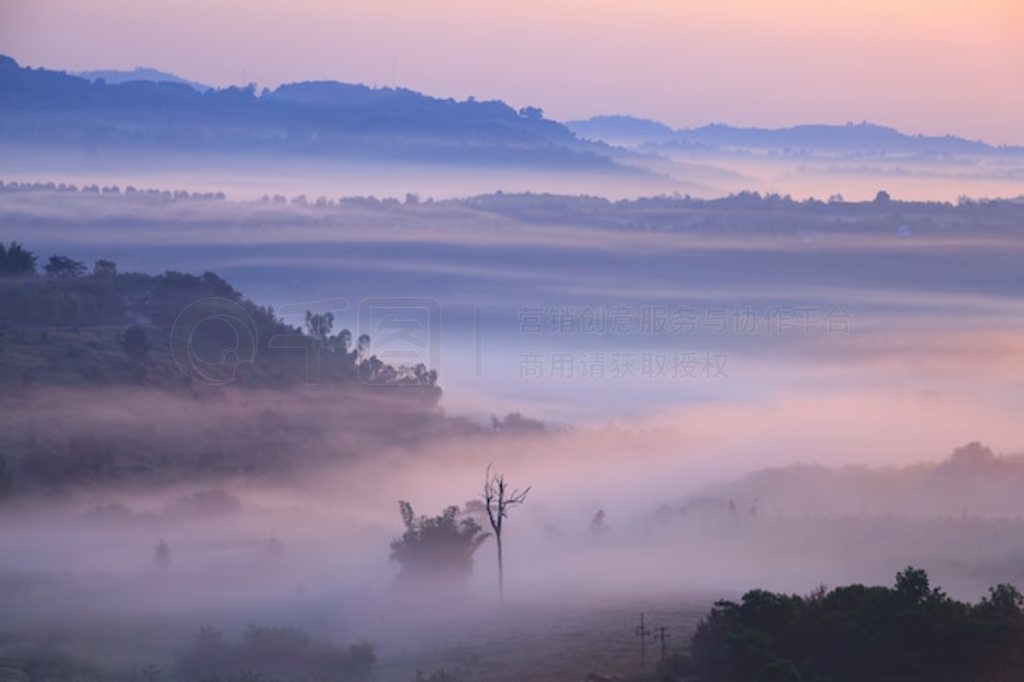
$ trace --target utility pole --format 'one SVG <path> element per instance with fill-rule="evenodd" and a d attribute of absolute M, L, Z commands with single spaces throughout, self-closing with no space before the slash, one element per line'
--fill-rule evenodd
<path fill-rule="evenodd" d="M 633 630 L 640 641 L 641 665 L 642 672 L 646 670 L 646 639 L 653 633 L 645 627 L 644 613 L 640 613 L 640 624 Z"/>
<path fill-rule="evenodd" d="M 656 627 L 657 635 L 656 635 L 660 642 L 660 666 L 663 670 L 665 664 L 667 644 L 667 640 L 672 636 L 668 632 L 668 627 L 664 626 Z"/>

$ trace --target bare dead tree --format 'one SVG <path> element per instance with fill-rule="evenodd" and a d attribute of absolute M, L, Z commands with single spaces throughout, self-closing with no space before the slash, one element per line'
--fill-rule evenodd
<path fill-rule="evenodd" d="M 492 473 L 492 464 L 486 469 L 483 497 L 488 518 L 496 540 L 498 564 L 499 599 L 503 602 L 504 597 L 503 576 L 503 552 L 502 537 L 503 521 L 507 518 L 509 509 L 523 503 L 532 487 L 528 487 L 524 490 L 510 489 L 506 482 L 503 474 Z"/>

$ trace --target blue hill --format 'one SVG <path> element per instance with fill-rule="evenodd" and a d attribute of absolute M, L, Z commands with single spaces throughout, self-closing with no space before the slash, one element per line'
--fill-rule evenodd
<path fill-rule="evenodd" d="M 603 144 L 581 140 L 562 124 L 545 118 L 538 108 L 515 109 L 500 101 L 440 99 L 402 88 L 378 88 L 327 81 L 295 83 L 257 92 L 253 86 L 200 90 L 181 80 L 127 80 L 118 83 L 88 79 L 58 71 L 25 68 L 9 57 L 0 56 L 0 142 L 24 147 L 101 148 L 148 153 L 165 150 L 181 153 L 297 154 L 340 159 L 364 158 L 463 164 L 535 165 L 620 172 L 633 171 L 611 159 L 615 150 Z"/>

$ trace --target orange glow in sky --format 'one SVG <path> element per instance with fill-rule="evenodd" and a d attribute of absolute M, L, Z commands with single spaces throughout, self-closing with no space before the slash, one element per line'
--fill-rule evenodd
<path fill-rule="evenodd" d="M 515 106 L 536 105 L 558 120 L 604 113 L 626 113 L 655 118 L 680 127 L 716 122 L 768 126 L 869 120 L 915 133 L 951 133 L 998 143 L 1024 144 L 1024 0 L 721 0 L 703 2 L 655 0 L 608 1 L 600 0 L 293 0 L 287 3 L 250 0 L 0 0 L 0 50 L 25 64 L 70 70 L 150 66 L 217 86 L 254 80 L 262 87 L 297 80 L 325 79 L 403 86 L 440 96 L 500 98 Z"/>

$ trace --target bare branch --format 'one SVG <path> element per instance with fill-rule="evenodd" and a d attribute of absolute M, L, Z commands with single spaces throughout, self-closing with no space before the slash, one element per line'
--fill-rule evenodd
<path fill-rule="evenodd" d="M 492 472 L 493 464 L 489 464 L 485 472 L 485 481 L 482 495 L 489 520 L 495 536 L 498 556 L 499 596 L 503 599 L 503 568 L 502 535 L 503 520 L 507 518 L 510 508 L 523 503 L 532 488 L 528 487 L 522 491 L 515 489 L 510 490 L 505 480 L 504 475 Z"/>

